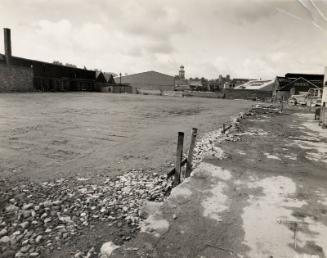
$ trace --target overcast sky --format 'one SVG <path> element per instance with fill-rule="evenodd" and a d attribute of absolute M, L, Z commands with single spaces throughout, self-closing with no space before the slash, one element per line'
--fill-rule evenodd
<path fill-rule="evenodd" d="M 175 75 L 180 65 L 184 64 L 187 77 L 197 77 L 217 78 L 219 74 L 229 74 L 233 77 L 270 78 L 290 72 L 323 73 L 323 68 L 327 63 L 327 0 L 185 0 L 0 0 L 0 25 L 12 28 L 12 46 L 14 55 L 51 62 L 55 60 L 72 63 L 80 67 L 95 68 L 110 72 L 132 73 L 152 70 Z M 1 33 L 1 42 L 3 42 L 3 33 Z M 0 50 L 3 54 L 3 43 Z"/>

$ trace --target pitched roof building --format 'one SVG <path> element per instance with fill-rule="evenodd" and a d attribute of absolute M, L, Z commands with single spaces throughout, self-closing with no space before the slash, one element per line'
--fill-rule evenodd
<path fill-rule="evenodd" d="M 123 76 L 119 76 L 114 78 L 116 83 L 119 84 L 121 83 L 130 85 L 132 87 L 132 91 L 135 92 L 138 90 L 152 90 L 169 91 L 174 90 L 175 82 L 175 78 L 172 76 L 158 72 L 154 71 L 149 71 L 145 72 L 133 74 Z"/>
<path fill-rule="evenodd" d="M 288 73 L 283 77 L 277 76 L 274 83 L 273 92 L 273 96 L 277 98 L 281 98 L 283 97 L 287 99 L 292 95 L 307 93 L 311 89 L 322 89 L 323 85 L 324 75 L 320 74 L 306 74 L 292 73 Z"/>

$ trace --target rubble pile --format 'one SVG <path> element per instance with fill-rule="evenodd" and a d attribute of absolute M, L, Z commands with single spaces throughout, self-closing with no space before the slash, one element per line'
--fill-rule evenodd
<path fill-rule="evenodd" d="M 221 128 L 217 129 L 219 130 L 212 131 L 206 134 L 200 139 L 196 143 L 194 150 L 193 157 L 193 163 L 195 168 L 206 156 L 213 156 L 219 159 L 225 159 L 228 155 L 220 148 L 215 145 L 224 141 L 230 141 L 234 142 L 239 140 L 238 136 L 231 134 L 223 134 Z M 234 130 L 238 129 L 240 119 L 244 117 L 245 115 L 244 113 L 240 113 L 238 117 L 233 118 L 229 124 L 231 125 Z M 251 115 L 247 113 L 247 115 Z"/>
<path fill-rule="evenodd" d="M 276 113 L 280 113 L 281 111 L 279 106 L 278 105 L 268 104 L 257 104 L 251 108 L 253 109 L 248 113 L 255 114 L 263 114 Z"/>
<path fill-rule="evenodd" d="M 51 182 L 37 183 L 28 182 L 0 192 L 0 206 L 1 210 L 0 217 L 0 254 L 4 257 L 37 257 L 46 251 L 60 248 L 61 243 L 68 240 L 74 236 L 79 235 L 81 230 L 86 227 L 92 227 L 95 222 L 100 221 L 117 222 L 118 227 L 125 224 L 138 230 L 141 218 L 139 210 L 145 200 L 156 201 L 163 201 L 165 194 L 171 189 L 171 183 L 167 181 L 166 176 L 142 171 L 133 170 L 123 175 L 112 178 L 104 178 L 100 184 L 93 184 L 89 178 L 80 178 L 62 179 Z"/>
<path fill-rule="evenodd" d="M 264 131 L 263 129 L 259 128 L 248 128 L 246 132 L 244 132 L 236 134 L 234 135 L 243 135 L 258 136 L 265 136 L 269 135 L 270 132 Z"/>
<path fill-rule="evenodd" d="M 218 130 L 212 131 L 206 134 L 200 139 L 198 140 L 194 149 L 193 160 L 195 168 L 206 156 L 211 156 L 220 159 L 224 159 L 228 157 L 228 154 L 224 152 L 221 148 L 217 147 L 216 145 L 225 141 L 235 142 L 240 140 L 240 136 L 244 134 L 257 135 L 267 135 L 268 133 L 262 130 L 256 129 L 250 129 L 249 132 L 241 133 L 240 120 L 246 117 L 250 117 L 259 114 L 264 114 L 280 112 L 278 108 L 273 105 L 262 104 L 258 104 L 249 111 L 245 113 L 241 112 L 237 117 L 232 118 L 230 123 L 227 124 L 232 126 L 230 132 L 223 135 L 221 127 Z"/>

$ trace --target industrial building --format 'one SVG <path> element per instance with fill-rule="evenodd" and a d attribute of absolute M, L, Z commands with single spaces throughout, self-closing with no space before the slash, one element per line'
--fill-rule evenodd
<path fill-rule="evenodd" d="M 319 119 L 322 126 L 322 128 L 327 128 L 327 67 L 325 67 L 324 72 L 324 78 L 323 89 L 321 105 L 321 110 Z"/>
<path fill-rule="evenodd" d="M 133 94 L 134 93 L 138 93 L 136 92 L 144 90 L 151 91 L 173 91 L 174 89 L 175 82 L 175 78 L 172 76 L 164 74 L 159 72 L 153 71 L 149 71 L 145 72 L 133 74 L 117 77 L 114 78 L 117 84 L 125 84 L 131 86 Z"/>
<path fill-rule="evenodd" d="M 0 54 L 0 92 L 23 91 L 95 91 L 105 84 L 106 86 L 114 84 L 113 78 L 107 78 L 101 74 L 97 74 L 96 71 L 67 66 L 13 56 L 11 46 L 11 33 L 10 29 L 4 28 L 4 44 L 5 54 Z"/>
<path fill-rule="evenodd" d="M 292 73 L 288 73 L 283 77 L 276 77 L 275 82 L 273 88 L 273 97 L 277 99 L 282 99 L 280 98 L 288 99 L 290 96 L 295 95 L 308 93 L 309 89 L 316 89 L 318 94 L 320 93 L 323 86 L 324 76 L 323 74 L 304 74 Z"/>

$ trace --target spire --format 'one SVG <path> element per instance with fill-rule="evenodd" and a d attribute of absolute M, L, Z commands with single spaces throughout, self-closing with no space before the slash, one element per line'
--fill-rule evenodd
<path fill-rule="evenodd" d="M 185 73 L 184 66 L 182 65 L 180 66 L 179 75 L 180 80 L 181 79 L 185 79 Z"/>

